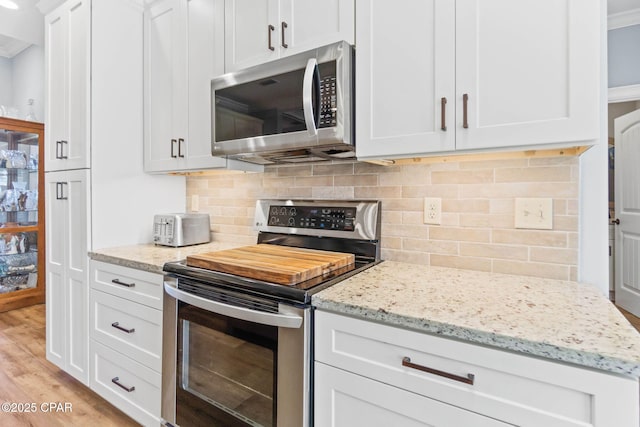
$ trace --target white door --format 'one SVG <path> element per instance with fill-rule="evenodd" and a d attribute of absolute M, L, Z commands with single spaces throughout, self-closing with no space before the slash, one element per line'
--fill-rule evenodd
<path fill-rule="evenodd" d="M 47 85 L 46 107 L 45 170 L 49 171 L 82 168 L 89 167 L 89 150 L 90 142 L 89 117 L 90 93 L 89 89 L 90 63 L 90 14 L 91 8 L 89 0 L 78 0 L 65 3 L 46 16 L 45 21 Z"/>
<path fill-rule="evenodd" d="M 224 0 L 187 0 L 188 59 L 188 130 L 184 146 L 188 169 L 218 168 L 226 166 L 226 159 L 211 156 L 211 79 L 224 73 Z"/>
<path fill-rule="evenodd" d="M 355 73 L 357 85 L 356 96 L 356 153 L 358 158 L 373 158 L 383 156 L 408 156 L 431 152 L 450 151 L 454 149 L 455 135 L 454 110 L 455 78 L 455 3 L 448 0 L 415 0 L 404 2 L 401 8 L 397 2 L 381 0 L 356 0 L 356 30 L 357 48 Z"/>
<path fill-rule="evenodd" d="M 144 48 L 145 54 L 144 73 L 146 77 L 144 95 L 144 126 L 145 130 L 144 165 L 147 172 L 167 171 L 180 169 L 187 129 L 187 84 L 186 19 L 184 15 L 186 0 L 166 0 L 155 3 L 145 11 L 145 27 Z"/>
<path fill-rule="evenodd" d="M 615 133 L 615 212 L 619 223 L 616 227 L 615 242 L 615 298 L 618 305 L 640 317 L 640 170 L 638 166 L 640 162 L 640 109 L 615 119 L 614 125 Z"/>
<path fill-rule="evenodd" d="M 225 0 L 225 72 L 231 72 L 278 58 L 280 50 L 280 35 L 279 4 L 278 0 L 265 0 L 261 1 L 249 0 Z"/>
<path fill-rule="evenodd" d="M 281 51 L 281 56 L 296 54 L 314 48 L 344 40 L 350 44 L 354 44 L 355 9 L 354 0 L 325 0 L 321 1 L 311 0 L 280 0 L 280 19 L 277 23 L 280 27 L 280 37 L 278 41 Z"/>
<path fill-rule="evenodd" d="M 600 33 L 594 29 L 600 27 L 600 2 L 596 0 L 544 0 L 527 2 L 507 0 L 456 0 L 456 150 L 470 150 L 480 148 L 518 146 L 598 139 L 599 119 L 599 79 L 600 59 L 599 50 L 593 47 L 600 45 Z M 463 127 L 466 94 L 466 127 Z"/>

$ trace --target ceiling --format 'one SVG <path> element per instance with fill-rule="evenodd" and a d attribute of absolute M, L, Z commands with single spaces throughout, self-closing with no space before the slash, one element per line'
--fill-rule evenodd
<path fill-rule="evenodd" d="M 36 6 L 39 0 L 14 0 L 19 4 L 20 9 L 16 11 L 0 8 L 0 57 L 11 58 L 33 44 L 43 45 L 44 39 L 44 24 L 42 15 Z M 636 9 L 640 9 L 640 0 L 607 0 L 609 15 L 617 14 Z"/>

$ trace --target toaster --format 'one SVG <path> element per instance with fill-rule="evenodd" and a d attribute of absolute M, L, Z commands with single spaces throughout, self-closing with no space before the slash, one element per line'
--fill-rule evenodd
<path fill-rule="evenodd" d="M 175 213 L 173 214 L 160 214 L 154 215 L 153 236 L 153 242 L 158 245 L 172 246 L 177 247 L 209 242 L 210 240 L 210 220 L 208 214 L 194 213 Z"/>

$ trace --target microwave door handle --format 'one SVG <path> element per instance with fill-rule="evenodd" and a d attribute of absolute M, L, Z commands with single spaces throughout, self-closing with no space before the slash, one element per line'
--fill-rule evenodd
<path fill-rule="evenodd" d="M 307 63 L 303 80 L 303 111 L 308 134 L 311 136 L 316 136 L 318 132 L 317 130 L 318 126 L 319 118 L 314 116 L 313 92 L 315 89 L 316 95 L 316 101 L 315 110 L 319 117 L 320 111 L 319 112 L 320 95 L 320 79 L 317 61 L 315 58 L 310 58 Z"/>
<path fill-rule="evenodd" d="M 302 324 L 302 317 L 298 316 L 257 311 L 246 308 L 235 306 L 206 299 L 179 289 L 171 283 L 165 281 L 164 288 L 166 293 L 174 298 L 207 311 L 230 317 L 255 323 L 287 328 L 299 328 Z"/>

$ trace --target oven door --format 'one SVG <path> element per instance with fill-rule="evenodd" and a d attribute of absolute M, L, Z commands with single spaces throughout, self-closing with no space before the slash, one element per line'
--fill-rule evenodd
<path fill-rule="evenodd" d="M 224 291 L 214 301 L 177 288 L 175 279 L 168 278 L 165 283 L 163 362 L 163 389 L 162 418 L 175 426 L 263 426 L 276 427 L 308 425 L 310 398 L 309 372 L 310 366 L 308 323 L 309 310 L 276 303 L 273 311 L 274 303 Z"/>

